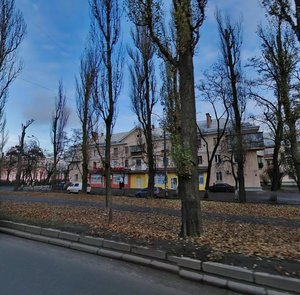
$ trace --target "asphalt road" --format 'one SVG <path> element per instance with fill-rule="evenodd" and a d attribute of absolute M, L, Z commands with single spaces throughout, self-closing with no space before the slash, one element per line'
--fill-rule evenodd
<path fill-rule="evenodd" d="M 135 294 L 168 295 L 200 294 L 205 295 L 210 294 L 219 295 L 224 294 L 233 295 L 237 295 L 237 293 L 198 283 L 184 280 L 175 275 L 145 267 L 106 258 L 59 247 L 19 238 L 3 234 L 0 234 L 0 277 L 1 295 L 16 295 L 23 294 L 34 295 L 39 294 L 48 295 L 70 294 L 74 295 L 105 294 L 131 295 Z"/>

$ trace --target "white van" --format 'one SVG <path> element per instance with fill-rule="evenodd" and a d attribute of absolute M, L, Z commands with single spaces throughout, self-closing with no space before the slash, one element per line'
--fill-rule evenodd
<path fill-rule="evenodd" d="M 67 189 L 67 192 L 72 193 L 78 193 L 82 191 L 82 183 L 80 182 L 75 182 L 71 184 L 70 184 Z M 91 191 L 91 187 L 88 183 L 87 188 L 87 193 L 90 193 Z"/>

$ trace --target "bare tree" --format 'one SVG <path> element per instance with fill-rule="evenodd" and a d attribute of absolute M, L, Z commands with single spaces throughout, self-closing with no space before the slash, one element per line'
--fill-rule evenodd
<path fill-rule="evenodd" d="M 261 57 L 252 58 L 250 61 L 250 65 L 257 70 L 257 72 L 260 76 L 259 78 L 252 82 L 250 93 L 259 106 L 263 108 L 263 116 L 261 120 L 263 124 L 266 124 L 271 134 L 271 138 L 274 143 L 273 159 L 271 184 L 271 190 L 275 191 L 279 190 L 281 185 L 282 173 L 280 170 L 280 155 L 284 133 L 284 116 L 282 110 L 282 98 L 286 95 L 285 91 L 287 84 L 286 78 L 282 74 L 287 71 L 291 73 L 291 69 L 286 62 L 281 64 L 279 54 L 280 56 L 277 40 L 280 38 L 278 28 L 283 25 L 276 22 L 276 16 L 272 22 L 269 18 L 269 25 L 264 28 L 260 26 L 258 30 L 258 35 L 261 42 Z M 273 99 L 268 95 L 267 97 L 257 91 L 262 89 L 262 92 L 273 92 L 275 98 Z M 285 52 L 287 53 L 290 49 L 288 49 L 290 45 L 288 41 Z M 259 120 L 257 116 L 254 119 Z"/>
<path fill-rule="evenodd" d="M 6 154 L 4 165 L 7 174 L 6 177 L 6 181 L 9 182 L 10 176 L 11 171 L 17 167 L 19 150 L 19 146 L 12 146 L 14 147 L 10 147 Z"/>
<path fill-rule="evenodd" d="M 92 47 L 88 47 L 85 52 L 81 59 L 80 66 L 80 75 L 79 79 L 76 79 L 76 95 L 77 111 L 78 115 L 81 122 L 82 136 L 81 153 L 82 151 L 82 192 L 87 193 L 88 172 L 89 152 L 89 137 L 91 132 L 92 120 L 94 111 L 93 108 L 93 102 L 92 93 L 93 89 L 98 73 L 98 57 L 95 51 Z"/>
<path fill-rule="evenodd" d="M 152 40 L 156 45 L 159 51 L 160 55 L 178 70 L 180 102 L 180 131 L 178 132 L 177 141 L 173 148 L 174 161 L 175 161 L 178 174 L 179 182 L 178 192 L 182 200 L 182 217 L 181 236 L 198 236 L 202 230 L 200 211 L 200 206 L 198 184 L 197 149 L 197 131 L 194 80 L 194 71 L 193 58 L 196 46 L 200 36 L 200 28 L 203 22 L 205 14 L 206 0 L 190 1 L 191 0 L 178 1 L 173 1 L 173 9 L 171 13 L 173 20 L 177 51 L 175 55 L 169 50 L 168 42 L 171 38 L 166 38 L 163 29 L 163 17 L 162 5 L 160 1 L 146 0 L 127 0 L 130 18 L 138 25 L 143 26 L 147 26 Z"/>
<path fill-rule="evenodd" d="M 26 123 L 21 125 L 21 127 L 22 131 L 21 136 L 19 139 L 19 144 L 18 159 L 17 168 L 16 179 L 14 187 L 15 192 L 16 191 L 18 191 L 21 183 L 20 182 L 21 178 L 22 166 L 24 154 L 24 147 L 25 141 L 26 129 L 35 121 L 32 119 L 30 119 L 26 121 Z"/>
<path fill-rule="evenodd" d="M 242 120 L 246 105 L 245 84 L 241 67 L 241 48 L 242 42 L 241 23 L 239 22 L 233 24 L 228 16 L 223 22 L 222 16 L 218 10 L 216 13 L 216 17 L 218 24 L 222 57 L 223 69 L 226 74 L 229 88 L 230 89 L 231 119 L 235 134 L 235 159 L 237 163 L 238 193 L 240 202 L 246 202 L 245 182 L 244 171 L 243 135 L 242 134 Z"/>
<path fill-rule="evenodd" d="M 45 157 L 43 151 L 35 140 L 31 140 L 29 143 L 25 144 L 24 148 L 23 157 L 22 164 L 23 162 L 22 169 L 22 182 L 32 185 L 37 181 L 38 175 L 38 168 L 41 168 L 41 165 L 42 159 L 46 158 Z"/>
<path fill-rule="evenodd" d="M 295 77 L 299 66 L 299 51 L 295 43 L 295 37 L 290 28 L 287 27 L 280 16 L 274 15 L 271 20 L 269 28 L 266 30 L 259 28 L 259 34 L 262 44 L 262 52 L 263 60 L 253 60 L 253 63 L 263 76 L 264 81 L 268 81 L 273 88 L 275 96 L 277 100 L 272 110 L 276 116 L 276 120 L 273 121 L 273 124 L 277 122 L 277 126 L 275 125 L 277 133 L 275 138 L 276 140 L 274 152 L 277 158 L 280 151 L 281 141 L 286 137 L 286 152 L 290 157 L 296 177 L 295 178 L 300 191 L 300 151 L 298 143 L 298 135 L 297 126 L 300 117 L 299 110 L 299 97 L 297 89 L 299 82 Z M 271 106 L 270 102 L 261 96 L 256 95 L 257 98 Z M 278 165 L 278 161 L 273 157 L 274 165 Z M 280 173 L 278 170 L 272 173 Z M 280 176 L 275 174 L 275 178 Z M 278 189 L 277 185 L 274 189 Z"/>
<path fill-rule="evenodd" d="M 132 40 L 135 46 L 134 50 L 129 48 L 128 53 L 132 61 L 129 68 L 130 72 L 132 86 L 131 93 L 131 105 L 133 110 L 136 115 L 141 126 L 145 137 L 146 142 L 148 169 L 148 189 L 150 197 L 154 198 L 154 180 L 155 174 L 154 151 L 152 133 L 152 121 L 153 109 L 158 100 L 156 93 L 156 85 L 154 59 L 154 47 L 146 27 L 140 27 L 136 26 L 135 31 L 131 31 Z"/>
<path fill-rule="evenodd" d="M 213 110 L 214 116 L 216 123 L 216 134 L 214 146 L 212 151 L 210 151 L 210 145 L 207 139 L 205 131 L 209 131 L 209 129 L 205 130 L 207 128 L 210 128 L 210 126 L 206 126 L 203 130 L 200 125 L 198 128 L 199 134 L 201 138 L 205 143 L 208 163 L 207 173 L 205 187 L 205 192 L 204 197 L 208 198 L 209 187 L 210 183 L 211 170 L 214 158 L 226 131 L 227 126 L 229 119 L 229 108 L 231 107 L 229 98 L 228 83 L 226 83 L 226 75 L 221 67 L 214 65 L 212 74 L 205 73 L 205 80 L 200 84 L 199 89 L 201 90 L 202 94 L 203 101 L 208 102 L 211 106 Z M 219 106 L 223 106 L 220 108 Z M 209 114 L 206 115 L 210 116 Z"/>
<path fill-rule="evenodd" d="M 298 39 L 299 43 L 300 41 L 300 0 L 262 0 L 262 3 L 267 10 L 267 11 L 270 16 L 274 16 L 278 17 L 282 22 L 283 20 L 288 23 L 296 35 Z"/>
<path fill-rule="evenodd" d="M 22 63 L 18 60 L 17 51 L 20 45 L 24 38 L 26 31 L 26 25 L 23 18 L 22 14 L 15 6 L 15 0 L 0 0 L 0 114 L 4 112 L 4 109 L 7 98 L 9 86 L 21 71 L 22 69 Z"/>
<path fill-rule="evenodd" d="M 56 180 L 56 169 L 57 165 L 61 158 L 64 152 L 66 141 L 66 134 L 65 129 L 68 121 L 69 115 L 69 111 L 66 106 L 66 98 L 63 87 L 63 82 L 60 80 L 58 88 L 58 95 L 55 99 L 55 108 L 52 114 L 51 135 L 51 139 L 53 147 L 53 165 L 51 170 L 47 177 L 49 181 L 52 175 L 52 183 L 54 184 Z"/>
<path fill-rule="evenodd" d="M 123 59 L 121 47 L 119 46 L 120 30 L 120 22 L 121 14 L 120 5 L 118 0 L 90 0 L 90 5 L 94 23 L 93 30 L 94 37 L 93 40 L 96 47 L 101 53 L 99 72 L 95 85 L 93 94 L 94 98 L 94 106 L 98 114 L 104 122 L 105 128 L 105 156 L 104 161 L 106 185 L 105 187 L 106 203 L 108 210 L 109 222 L 112 222 L 112 207 L 111 184 L 110 180 L 111 172 L 111 138 L 117 115 L 116 108 L 121 89 L 123 68 Z"/>
<path fill-rule="evenodd" d="M 64 180 L 66 183 L 69 179 L 69 175 L 70 171 L 72 168 L 71 166 L 75 164 L 76 166 L 76 170 L 82 171 L 81 170 L 78 164 L 80 163 L 79 159 L 80 157 L 79 153 L 80 147 L 80 143 L 82 143 L 82 130 L 78 129 L 73 129 L 72 132 L 67 141 L 67 145 L 64 151 L 63 155 L 63 159 L 66 163 L 66 167 L 64 173 Z"/>

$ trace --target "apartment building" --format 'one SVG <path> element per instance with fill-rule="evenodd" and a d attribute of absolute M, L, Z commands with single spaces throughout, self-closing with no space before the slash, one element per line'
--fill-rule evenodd
<path fill-rule="evenodd" d="M 147 187 L 148 179 L 148 169 L 147 162 L 146 145 L 143 134 L 139 128 L 134 128 L 130 131 L 113 134 L 111 142 L 111 165 L 112 169 L 111 182 L 112 188 L 119 188 L 121 181 L 125 188 L 142 188 Z M 176 190 L 178 185 L 178 180 L 175 166 L 172 160 L 171 153 L 171 143 L 168 133 L 164 133 L 164 129 L 153 127 L 153 134 L 155 165 L 156 169 L 155 182 L 155 186 L 172 190 Z M 259 127 L 247 123 L 243 125 L 243 135 L 245 143 L 245 182 L 247 190 L 256 190 L 261 189 L 260 180 L 259 165 L 257 159 L 257 151 L 264 149 L 262 132 L 259 132 Z M 232 148 L 226 142 L 231 133 L 226 131 L 224 138 L 220 146 L 217 150 L 211 172 L 211 177 L 210 184 L 221 182 L 228 183 L 234 186 L 235 182 L 232 173 L 236 172 L 236 163 L 228 161 Z M 105 187 L 105 181 L 104 170 L 102 162 L 105 150 L 105 138 L 104 134 L 95 135 L 97 144 L 94 144 L 95 140 L 91 141 L 89 152 L 89 182 L 92 187 L 99 188 Z M 206 180 L 208 160 L 205 143 L 199 136 L 198 162 L 199 180 L 199 190 L 204 190 Z M 214 146 L 217 133 L 216 122 L 207 113 L 206 120 L 198 122 L 198 125 L 204 135 L 209 147 L 209 152 L 211 152 Z M 79 152 L 71 165 L 70 174 L 70 181 L 81 181 L 81 156 Z M 224 124 L 223 120 L 220 124 Z"/>

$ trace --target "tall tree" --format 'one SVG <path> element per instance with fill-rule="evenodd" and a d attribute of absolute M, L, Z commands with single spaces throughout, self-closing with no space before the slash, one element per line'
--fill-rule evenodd
<path fill-rule="evenodd" d="M 132 62 L 129 67 L 132 85 L 131 94 L 131 105 L 133 110 L 136 115 L 141 126 L 145 137 L 146 142 L 148 169 L 148 190 L 151 198 L 154 198 L 154 180 L 155 174 L 154 151 L 152 133 L 152 121 L 153 109 L 158 100 L 156 93 L 156 85 L 154 61 L 154 46 L 148 32 L 147 27 L 140 27 L 136 26 L 135 31 L 131 31 L 131 34 L 135 49 L 128 48 L 128 52 Z"/>
<path fill-rule="evenodd" d="M 201 138 L 205 143 L 207 157 L 208 163 L 204 197 L 208 198 L 212 164 L 216 153 L 225 134 L 227 126 L 229 119 L 229 108 L 231 107 L 229 98 L 228 83 L 226 83 L 226 75 L 223 70 L 223 68 L 216 64 L 213 67 L 212 73 L 205 73 L 205 80 L 202 81 L 199 87 L 202 93 L 203 101 L 208 102 L 211 106 L 213 110 L 214 116 L 216 123 L 216 134 L 214 146 L 212 150 L 210 148 L 210 144 L 207 139 L 206 132 L 209 132 L 210 125 L 202 129 L 200 125 L 198 128 L 199 134 Z M 209 113 L 206 115 L 210 117 Z"/>
<path fill-rule="evenodd" d="M 287 128 L 281 126 L 278 130 L 277 147 L 275 144 L 275 153 L 280 153 L 280 140 L 282 140 L 282 135 L 284 128 L 287 141 L 286 147 L 295 172 L 297 185 L 300 191 L 300 151 L 298 143 L 298 133 L 297 126 L 300 117 L 299 108 L 299 96 L 295 83 L 299 86 L 299 81 L 293 77 L 296 76 L 299 64 L 299 51 L 295 43 L 295 37 L 290 28 L 286 26 L 283 20 L 280 16 L 274 15 L 271 20 L 269 30 L 259 29 L 259 36 L 262 43 L 263 65 L 257 59 L 254 64 L 264 76 L 262 77 L 266 80 L 268 79 L 273 86 L 275 95 L 277 98 L 277 111 L 281 113 L 277 115 L 277 120 L 283 120 L 282 125 L 284 123 Z M 278 164 L 275 158 L 274 166 Z"/>
<path fill-rule="evenodd" d="M 117 115 L 116 109 L 122 83 L 123 63 L 123 59 L 122 50 L 120 45 L 120 21 L 121 15 L 120 4 L 118 0 L 90 0 L 91 11 L 93 18 L 93 38 L 94 44 L 99 50 L 101 54 L 100 63 L 100 71 L 96 81 L 93 94 L 94 100 L 94 106 L 98 114 L 104 122 L 105 128 L 105 156 L 104 161 L 106 185 L 105 187 L 106 203 L 108 210 L 108 221 L 112 222 L 112 207 L 111 184 L 111 138 Z"/>
<path fill-rule="evenodd" d="M 242 120 L 246 105 L 245 88 L 244 79 L 241 67 L 241 48 L 242 42 L 241 23 L 239 22 L 233 24 L 228 16 L 223 22 L 221 13 L 217 10 L 216 15 L 219 30 L 221 53 L 222 51 L 222 60 L 224 72 L 226 73 L 228 83 L 230 91 L 231 119 L 235 135 L 235 159 L 237 163 L 238 193 L 240 203 L 241 202 L 246 202 L 245 182 L 244 171 L 243 135 L 242 132 Z"/>
<path fill-rule="evenodd" d="M 80 145 L 82 142 L 82 130 L 80 129 L 72 129 L 72 131 L 70 135 L 67 140 L 67 145 L 64 151 L 63 158 L 64 162 L 66 163 L 66 167 L 64 173 L 64 180 L 65 182 L 69 181 L 69 174 L 71 169 L 74 164 L 76 165 L 76 170 L 82 171 L 81 170 L 79 166 L 75 164 L 80 163 L 79 158 L 80 160 Z"/>
<path fill-rule="evenodd" d="M 275 16 L 282 20 L 283 20 L 288 23 L 296 35 L 298 39 L 299 43 L 300 41 L 300 0 L 262 0 L 262 2 L 270 16 Z"/>
<path fill-rule="evenodd" d="M 81 59 L 80 66 L 80 75 L 78 79 L 76 79 L 76 96 L 77 110 L 78 116 L 81 122 L 82 136 L 81 148 L 82 156 L 82 192 L 87 194 L 88 173 L 89 151 L 89 137 L 91 133 L 92 120 L 94 111 L 93 106 L 92 92 L 98 73 L 99 69 L 99 65 L 98 56 L 96 52 L 92 47 L 87 47 Z"/>
<path fill-rule="evenodd" d="M 34 121 L 33 119 L 30 119 L 26 121 L 26 123 L 21 125 L 21 129 L 22 131 L 19 140 L 18 160 L 17 167 L 16 179 L 15 181 L 14 190 L 17 191 L 19 190 L 21 182 L 21 178 L 22 168 L 24 153 L 24 146 L 25 142 L 26 130 Z"/>
<path fill-rule="evenodd" d="M 64 92 L 63 86 L 63 82 L 59 80 L 58 90 L 58 94 L 55 98 L 55 106 L 54 110 L 52 114 L 51 135 L 51 139 L 53 147 L 53 167 L 51 172 L 49 173 L 47 179 L 48 177 L 49 181 L 52 173 L 52 183 L 55 183 L 56 179 L 56 168 L 58 163 L 63 155 L 65 147 L 66 141 L 66 134 L 65 129 L 68 121 L 69 115 L 69 111 L 66 106 L 66 96 Z"/>
<path fill-rule="evenodd" d="M 173 20 L 177 51 L 175 56 L 169 49 L 168 44 L 168 38 L 164 38 L 163 27 L 163 14 L 161 1 L 156 0 L 127 0 L 130 18 L 139 26 L 147 26 L 152 40 L 156 45 L 161 56 L 178 69 L 179 79 L 180 109 L 180 128 L 174 150 L 175 159 L 179 181 L 178 191 L 182 201 L 182 215 L 181 236 L 198 236 L 202 230 L 200 212 L 200 207 L 198 183 L 197 146 L 197 131 L 195 97 L 194 80 L 194 69 L 193 58 L 196 46 L 200 36 L 200 28 L 203 22 L 205 14 L 206 0 L 194 0 L 172 1 L 173 7 L 171 14 Z"/>
<path fill-rule="evenodd" d="M 250 65 L 257 70 L 259 78 L 252 82 L 251 95 L 263 110 L 263 123 L 267 124 L 271 134 L 272 140 L 274 141 L 273 162 L 271 176 L 271 190 L 275 192 L 280 189 L 281 184 L 282 172 L 280 169 L 280 153 L 281 151 L 284 133 L 284 116 L 282 110 L 282 98 L 287 95 L 286 89 L 290 88 L 288 81 L 282 74 L 288 72 L 291 77 L 291 69 L 290 64 L 286 62 L 281 63 L 279 56 L 278 38 L 282 38 L 278 34 L 279 25 L 283 26 L 277 22 L 278 18 L 274 17 L 273 22 L 269 17 L 269 24 L 265 27 L 259 26 L 258 33 L 261 43 L 261 55 L 262 56 L 250 59 Z M 259 92 L 260 89 L 262 93 L 273 91 L 275 99 L 272 99 L 270 95 L 265 96 Z M 290 42 L 287 43 L 285 52 L 288 54 Z"/>
<path fill-rule="evenodd" d="M 21 71 L 23 66 L 19 60 L 17 55 L 17 51 L 20 45 L 24 38 L 26 31 L 26 25 L 23 18 L 22 14 L 15 6 L 15 0 L 0 0 L 0 115 L 4 110 L 5 104 L 7 99 L 8 91 L 9 86 Z"/>

